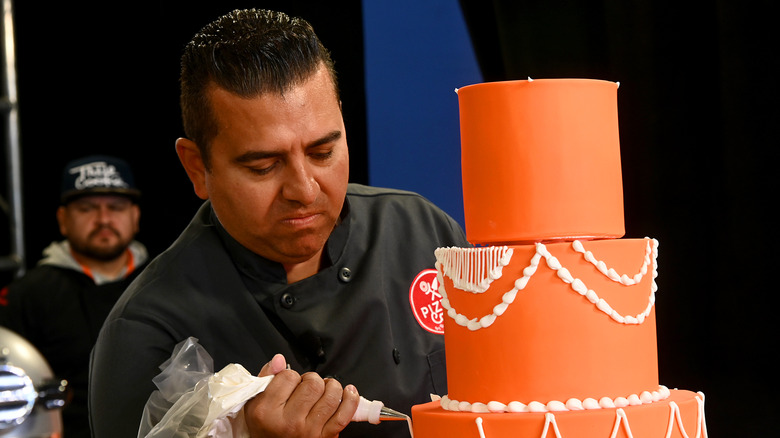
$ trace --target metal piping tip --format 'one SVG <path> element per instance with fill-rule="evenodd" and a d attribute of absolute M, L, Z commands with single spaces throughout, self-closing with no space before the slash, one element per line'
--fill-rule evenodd
<path fill-rule="evenodd" d="M 391 420 L 406 420 L 410 418 L 407 415 L 386 407 L 382 407 L 380 411 L 380 417 L 379 415 L 380 420 L 384 421 Z"/>

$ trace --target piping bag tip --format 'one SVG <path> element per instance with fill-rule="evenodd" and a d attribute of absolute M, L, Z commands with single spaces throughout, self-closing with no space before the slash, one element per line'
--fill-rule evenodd
<path fill-rule="evenodd" d="M 380 420 L 408 420 L 409 416 L 400 412 L 394 410 L 386 407 L 382 407 L 380 411 L 380 415 L 379 416 Z"/>
<path fill-rule="evenodd" d="M 370 401 L 361 396 L 357 410 L 353 416 L 352 421 L 368 421 L 369 423 L 376 424 L 383 420 L 409 420 L 409 416 L 389 408 L 385 407 L 381 401 Z"/>
<path fill-rule="evenodd" d="M 381 401 L 370 401 L 361 396 L 359 402 L 358 408 L 353 416 L 352 421 L 367 421 L 372 424 L 378 424 L 382 421 L 393 420 L 402 420 L 407 422 L 411 438 L 413 438 L 414 434 L 411 419 L 408 415 L 402 413 L 386 407 Z"/>

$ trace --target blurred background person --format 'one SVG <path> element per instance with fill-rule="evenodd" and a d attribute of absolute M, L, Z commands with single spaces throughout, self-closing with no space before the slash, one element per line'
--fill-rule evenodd
<path fill-rule="evenodd" d="M 43 252 L 43 257 L 35 267 L 0 291 L 0 324 L 22 335 L 41 351 L 57 376 L 68 380 L 72 398 L 63 411 L 64 437 L 73 438 L 90 437 L 87 409 L 87 393 L 89 356 L 105 318 L 126 287 L 144 267 L 149 258 L 146 247 L 134 239 L 139 231 L 140 208 L 138 203 L 141 195 L 135 184 L 131 169 L 125 161 L 115 157 L 95 155 L 71 161 L 63 169 L 60 204 L 55 215 L 64 240 L 52 242 Z"/>

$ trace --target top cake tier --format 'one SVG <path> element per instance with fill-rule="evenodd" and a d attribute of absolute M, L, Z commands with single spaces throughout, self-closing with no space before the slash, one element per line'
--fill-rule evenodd
<path fill-rule="evenodd" d="M 467 239 L 474 244 L 487 245 L 595 238 L 619 238 L 625 234 L 617 107 L 617 83 L 585 79 L 540 79 L 530 80 L 482 83 L 463 87 L 458 90 L 460 118 L 464 207 Z"/>

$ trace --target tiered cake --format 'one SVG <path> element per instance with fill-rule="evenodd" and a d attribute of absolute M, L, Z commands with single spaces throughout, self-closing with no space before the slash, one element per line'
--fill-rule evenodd
<path fill-rule="evenodd" d="M 414 438 L 506 438 L 510 437 L 607 438 L 635 438 L 706 437 L 703 394 L 680 390 L 671 390 L 659 385 L 655 323 L 656 262 L 658 242 L 652 239 L 620 239 L 624 232 L 616 82 L 579 79 L 550 79 L 476 84 L 459 89 L 464 203 L 467 236 L 476 248 L 441 248 L 436 251 L 439 291 L 448 314 L 444 321 L 449 394 L 433 402 L 412 407 Z"/>

